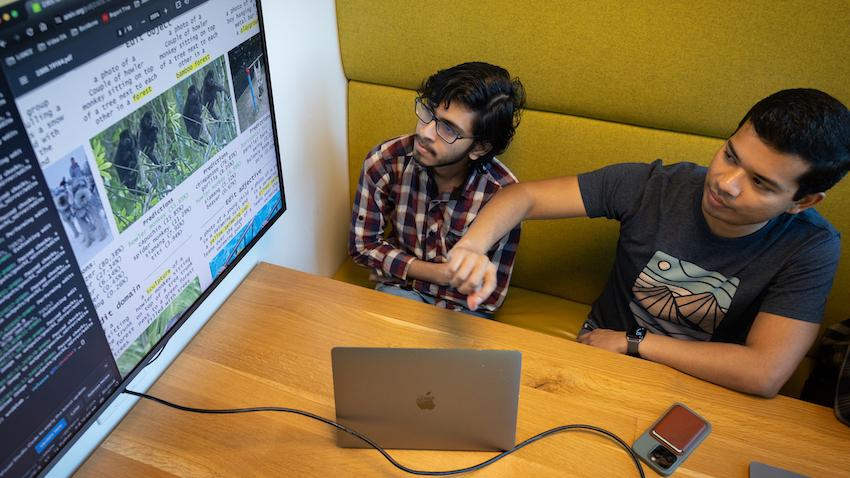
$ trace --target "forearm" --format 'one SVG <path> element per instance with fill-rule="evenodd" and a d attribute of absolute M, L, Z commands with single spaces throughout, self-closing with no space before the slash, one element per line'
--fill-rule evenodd
<path fill-rule="evenodd" d="M 410 263 L 407 273 L 407 279 L 412 279 L 419 280 L 435 284 L 441 286 L 448 286 L 451 275 L 446 263 L 436 263 L 415 259 Z"/>
<path fill-rule="evenodd" d="M 714 342 L 688 341 L 649 333 L 639 346 L 641 358 L 664 364 L 698 378 L 742 392 L 769 397 L 776 395 L 789 376 L 756 350 L 745 345 Z"/>
<path fill-rule="evenodd" d="M 497 241 L 506 235 L 524 219 L 533 206 L 533 197 L 528 193 L 525 183 L 519 183 L 504 188 L 495 194 L 483 208 L 464 235 L 454 247 L 459 248 L 465 248 L 484 255 Z"/>
<path fill-rule="evenodd" d="M 450 282 L 460 293 L 467 294 L 469 308 L 473 310 L 492 293 L 496 286 L 496 269 L 485 254 L 496 242 L 524 219 L 545 219 L 579 217 L 587 215 L 581 194 L 577 177 L 571 176 L 540 181 L 514 184 L 506 187 L 494 195 L 478 215 L 464 236 L 449 253 L 450 258 L 449 267 L 453 272 Z"/>
<path fill-rule="evenodd" d="M 421 260 L 394 246 L 385 241 L 376 239 L 366 241 L 352 233 L 349 243 L 349 254 L 356 263 L 369 268 L 381 270 L 388 274 L 403 280 L 421 280 L 443 286 L 448 286 L 451 275 L 446 263 L 435 263 Z"/>
<path fill-rule="evenodd" d="M 518 183 L 504 188 L 494 195 L 474 221 L 462 240 L 458 242 L 457 246 L 483 254 L 496 242 L 524 219 L 546 219 L 580 217 L 587 215 L 581 195 L 577 177 L 569 176 L 538 181 Z"/>
<path fill-rule="evenodd" d="M 820 324 L 795 319 L 765 312 L 759 312 L 750 328 L 745 344 L 739 344 L 683 340 L 655 334 L 648 334 L 640 344 L 638 351 L 642 358 L 666 365 L 707 381 L 748 393 L 771 397 L 775 395 L 793 373 L 817 337 Z M 595 329 L 577 337 L 579 342 L 619 353 L 627 353 L 626 332 L 607 329 Z"/>

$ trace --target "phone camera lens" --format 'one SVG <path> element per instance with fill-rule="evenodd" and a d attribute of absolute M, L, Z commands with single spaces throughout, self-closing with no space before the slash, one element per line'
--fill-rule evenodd
<path fill-rule="evenodd" d="M 663 446 L 659 445 L 650 453 L 650 460 L 652 461 L 662 468 L 666 469 L 673 465 L 676 461 L 676 456 L 671 452 Z"/>

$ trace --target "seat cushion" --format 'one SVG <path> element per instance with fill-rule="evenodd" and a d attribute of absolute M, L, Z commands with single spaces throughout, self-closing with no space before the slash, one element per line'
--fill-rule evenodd
<path fill-rule="evenodd" d="M 575 339 L 590 310 L 589 305 L 518 287 L 511 287 L 502 306 L 494 317 L 497 321 L 573 340 Z"/>
<path fill-rule="evenodd" d="M 334 274 L 331 278 L 341 281 L 368 288 L 374 288 L 376 284 L 369 279 L 369 269 L 358 265 L 348 257 Z"/>

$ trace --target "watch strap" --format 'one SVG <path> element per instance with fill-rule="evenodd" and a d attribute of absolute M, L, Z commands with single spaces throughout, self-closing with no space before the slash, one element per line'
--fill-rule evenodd
<path fill-rule="evenodd" d="M 643 340 L 646 334 L 646 328 L 638 326 L 634 326 L 626 333 L 627 345 L 627 355 L 635 357 L 640 357 L 639 349 L 639 345 Z"/>

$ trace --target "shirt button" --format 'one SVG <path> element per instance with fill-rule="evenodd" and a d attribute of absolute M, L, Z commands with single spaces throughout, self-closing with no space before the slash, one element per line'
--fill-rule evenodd
<path fill-rule="evenodd" d="M 358 220 L 362 220 L 360 221 L 364 220 L 364 216 L 363 215 L 359 215 L 358 218 Z"/>

